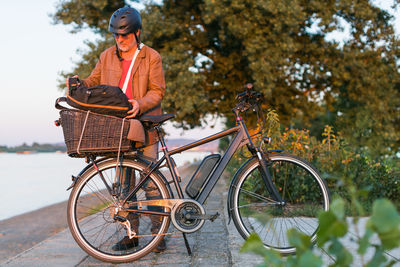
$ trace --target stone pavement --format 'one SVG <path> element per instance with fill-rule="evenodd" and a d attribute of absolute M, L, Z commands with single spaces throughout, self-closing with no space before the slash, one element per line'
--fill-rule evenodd
<path fill-rule="evenodd" d="M 256 255 L 239 253 L 240 248 L 243 243 L 243 239 L 238 233 L 233 223 L 227 224 L 228 218 L 226 208 L 227 186 L 222 178 L 217 184 L 206 203 L 205 208 L 208 214 L 212 214 L 216 212 L 221 214 L 214 222 L 206 221 L 203 227 L 198 231 L 192 234 L 187 234 L 192 251 L 192 256 L 188 256 L 182 235 L 178 233 L 174 236 L 167 236 L 166 240 L 168 247 L 166 251 L 160 254 L 152 253 L 141 259 L 132 263 L 120 264 L 122 266 L 241 266 L 253 266 L 262 263 L 262 259 Z M 67 229 L 42 242 L 22 253 L 0 264 L 2 266 L 112 266 L 113 264 L 102 262 L 86 254 L 74 241 L 68 229 Z M 400 266 L 400 249 L 390 252 L 386 255 L 398 261 L 394 266 Z M 323 251 L 320 250 L 326 265 L 333 263 L 332 258 Z M 343 239 L 350 248 L 355 235 L 351 234 Z M 360 221 L 359 227 L 361 230 L 367 219 Z M 361 266 L 360 258 L 355 260 L 359 263 L 353 266 Z M 171 223 L 170 231 L 175 231 Z M 350 232 L 354 233 L 355 229 Z"/>
<path fill-rule="evenodd" d="M 227 227 L 226 199 L 227 193 L 227 187 L 222 178 L 214 189 L 206 203 L 205 208 L 208 214 L 213 214 L 217 212 L 221 215 L 214 222 L 206 221 L 202 228 L 197 232 L 187 235 L 192 251 L 192 256 L 188 256 L 182 235 L 179 233 L 173 236 L 167 236 L 166 240 L 168 248 L 165 252 L 160 254 L 152 253 L 134 263 L 118 264 L 121 266 L 253 266 L 262 260 L 250 254 L 239 255 L 239 250 L 243 240 L 234 227 L 233 222 Z M 1 264 L 1 266 L 112 266 L 112 264 L 102 262 L 86 254 L 75 242 L 70 234 L 69 229 L 65 230 Z M 170 231 L 175 231 L 171 223 Z"/>

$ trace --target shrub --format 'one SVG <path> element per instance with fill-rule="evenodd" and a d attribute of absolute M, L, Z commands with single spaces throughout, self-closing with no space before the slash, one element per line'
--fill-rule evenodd
<path fill-rule="evenodd" d="M 383 251 L 400 247 L 400 216 L 393 204 L 387 199 L 374 200 L 371 218 L 367 221 L 365 234 L 356 236 L 351 247 L 357 247 L 356 253 L 360 256 L 362 266 L 392 266 L 396 262 L 387 258 Z M 316 241 L 319 248 L 325 248 L 329 254 L 333 257 L 335 262 L 332 266 L 351 266 L 353 262 L 353 255 L 342 242 L 340 238 L 346 235 L 349 227 L 345 215 L 345 201 L 339 198 L 334 201 L 329 211 L 323 212 L 319 215 L 319 223 L 320 227 L 318 232 Z M 299 232 L 295 229 L 291 229 L 288 234 L 290 244 L 295 247 L 297 254 L 289 256 L 286 259 L 276 252 L 265 248 L 261 240 L 257 234 L 253 234 L 249 237 L 241 248 L 241 252 L 249 252 L 257 254 L 263 257 L 265 266 L 285 266 L 289 267 L 293 266 L 306 267 L 323 265 L 322 256 L 316 254 L 312 247 L 311 241 L 309 237 Z M 366 251 L 370 248 L 374 249 L 374 253 L 372 258 L 368 260 L 365 257 Z M 379 237 L 380 244 L 371 243 L 370 238 L 375 234 Z"/>
<path fill-rule="evenodd" d="M 373 201 L 379 198 L 388 198 L 398 207 L 400 207 L 400 168 L 398 163 L 398 159 L 388 158 L 374 160 L 367 156 L 353 152 L 354 149 L 338 134 L 335 133 L 333 127 L 326 125 L 322 134 L 322 140 L 318 140 L 310 134 L 308 130 L 288 129 L 280 130 L 279 118 L 275 111 L 270 109 L 267 113 L 266 120 L 266 126 L 263 130 L 261 124 L 248 132 L 253 135 L 256 145 L 261 144 L 261 136 L 269 136 L 273 137 L 272 144 L 264 147 L 265 150 L 271 150 L 282 149 L 287 153 L 296 155 L 307 160 L 315 166 L 326 180 L 332 195 L 336 195 L 340 196 L 348 202 L 352 194 L 356 194 L 365 210 L 368 214 L 371 210 Z M 234 156 L 227 170 L 232 176 L 250 155 L 245 149 Z M 346 212 L 354 212 L 349 209 Z"/>

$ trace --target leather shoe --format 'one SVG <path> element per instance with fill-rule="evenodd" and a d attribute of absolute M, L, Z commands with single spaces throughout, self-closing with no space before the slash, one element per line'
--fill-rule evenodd
<path fill-rule="evenodd" d="M 125 236 L 125 237 L 112 246 L 112 250 L 117 251 L 125 250 L 130 249 L 134 247 L 137 247 L 139 243 L 139 241 L 137 237 L 135 237 L 131 239 L 130 240 L 128 236 Z"/>
<path fill-rule="evenodd" d="M 166 243 L 164 239 L 161 240 L 161 241 L 152 251 L 156 253 L 160 253 L 166 250 Z"/>

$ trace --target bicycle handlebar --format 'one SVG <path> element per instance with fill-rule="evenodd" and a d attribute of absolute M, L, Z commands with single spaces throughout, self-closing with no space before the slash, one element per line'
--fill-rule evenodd
<path fill-rule="evenodd" d="M 253 107 L 257 106 L 262 102 L 263 98 L 263 94 L 254 90 L 252 90 L 254 86 L 250 83 L 249 83 L 245 85 L 245 91 L 237 95 L 236 98 L 239 102 L 236 106 L 235 109 L 240 111 L 241 112 L 247 111 L 249 109 Z"/>

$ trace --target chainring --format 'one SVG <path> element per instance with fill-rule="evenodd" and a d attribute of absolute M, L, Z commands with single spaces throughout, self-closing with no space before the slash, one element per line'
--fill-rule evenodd
<path fill-rule="evenodd" d="M 205 211 L 202 205 L 196 201 L 189 199 L 185 199 L 180 203 L 172 208 L 171 215 L 171 220 L 174 226 L 180 231 L 186 233 L 192 233 L 200 229 L 203 225 L 205 221 L 204 219 L 199 219 L 187 218 L 186 214 L 193 215 L 205 215 Z"/>

